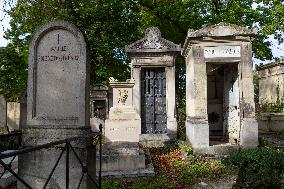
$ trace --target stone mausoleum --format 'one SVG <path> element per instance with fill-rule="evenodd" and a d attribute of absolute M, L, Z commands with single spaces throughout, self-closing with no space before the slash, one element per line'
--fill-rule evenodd
<path fill-rule="evenodd" d="M 186 59 L 186 132 L 187 138 L 193 147 L 194 151 L 198 153 L 216 153 L 216 149 L 214 145 L 219 144 L 231 146 L 235 146 L 240 145 L 244 147 L 254 147 L 258 145 L 258 127 L 255 118 L 255 109 L 254 98 L 252 52 L 251 42 L 256 32 L 254 29 L 249 29 L 235 25 L 224 23 L 219 24 L 202 28 L 195 31 L 189 30 L 184 44 L 182 54 Z"/>
<path fill-rule="evenodd" d="M 130 76 L 134 79 L 133 96 L 133 106 L 141 118 L 141 129 L 140 142 L 146 141 L 147 142 L 152 141 L 155 145 L 156 141 L 167 141 L 176 138 L 177 130 L 176 114 L 175 109 L 176 105 L 175 96 L 175 61 L 176 57 L 181 51 L 180 46 L 161 37 L 161 33 L 157 27 L 151 27 L 145 30 L 145 37 L 127 46 L 126 51 L 130 58 L 132 71 Z"/>

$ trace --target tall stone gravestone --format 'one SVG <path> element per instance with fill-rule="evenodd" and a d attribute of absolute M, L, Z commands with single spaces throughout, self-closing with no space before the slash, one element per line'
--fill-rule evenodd
<path fill-rule="evenodd" d="M 84 136 L 90 132 L 89 107 L 89 102 L 88 98 L 89 94 L 88 69 L 86 44 L 83 35 L 74 25 L 64 21 L 54 21 L 40 27 L 35 33 L 31 42 L 29 52 L 29 60 L 27 100 L 27 124 L 23 126 L 22 130 L 23 146 L 33 146 L 54 141 L 77 136 Z M 57 147 L 26 154 L 20 157 L 19 162 L 19 174 L 34 188 L 41 188 L 52 169 L 62 149 Z M 52 177 L 50 187 L 53 188 L 65 188 L 65 156 L 60 161 L 58 166 Z M 76 188 L 82 172 L 81 166 L 72 153 L 70 155 L 70 181 L 69 188 Z M 87 156 L 86 145 L 82 140 L 75 143 L 71 143 L 79 155 L 81 160 L 86 164 Z M 84 180 L 80 188 L 86 188 L 86 181 Z"/>

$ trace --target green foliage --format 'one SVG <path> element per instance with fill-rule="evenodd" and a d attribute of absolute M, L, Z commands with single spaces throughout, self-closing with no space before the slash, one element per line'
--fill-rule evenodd
<path fill-rule="evenodd" d="M 232 165 L 237 166 L 238 170 L 238 174 L 237 185 L 238 188 L 255 188 L 259 189 L 264 188 L 280 188 L 281 186 L 280 181 L 283 176 L 284 172 L 284 152 L 282 151 L 269 148 L 265 147 L 260 147 L 262 148 L 245 150 L 240 150 L 230 156 L 223 161 L 227 165 Z"/>
<path fill-rule="evenodd" d="M 259 29 L 258 35 L 253 42 L 253 52 L 256 57 L 262 59 L 271 59 L 272 55 L 269 42 L 265 41 L 270 34 L 274 34 L 279 42 L 283 42 L 282 33 L 284 25 L 282 15 L 284 5 L 281 1 L 241 0 L 218 0 L 210 1 L 188 0 L 120 0 L 110 0 L 106 1 L 94 0 L 18 0 L 13 7 L 13 3 L 8 7 L 12 6 L 11 10 L 5 10 L 12 18 L 10 24 L 11 28 L 5 32 L 5 37 L 11 41 L 12 46 L 19 55 L 27 63 L 28 49 L 31 38 L 37 27 L 51 20 L 61 19 L 69 21 L 76 25 L 85 35 L 89 45 L 91 68 L 91 84 L 96 83 L 101 83 L 106 84 L 110 75 L 122 81 L 129 77 L 128 57 L 124 51 L 125 46 L 141 38 L 145 29 L 150 26 L 155 26 L 159 27 L 164 37 L 178 44 L 183 44 L 189 28 L 194 29 L 199 29 L 205 25 L 209 25 L 218 23 L 222 21 L 249 27 L 257 26 Z M 177 97 L 180 101 L 184 98 L 185 90 L 185 67 L 184 60 L 179 56 L 176 62 L 176 69 Z M 21 83 L 25 83 L 25 77 L 21 77 Z M 22 67 L 23 73 L 26 68 L 25 63 Z M 11 89 L 8 96 L 13 96 Z M 3 2 L 11 2 L 7 0 Z M 5 81 L 0 80 L 0 83 Z"/>
<path fill-rule="evenodd" d="M 282 131 L 278 131 L 276 134 L 279 136 L 284 138 L 284 130 L 280 130 Z"/>
<path fill-rule="evenodd" d="M 177 127 L 178 139 L 185 141 L 186 139 L 186 129 L 185 125 L 186 115 L 186 101 L 185 97 L 181 98 L 178 98 L 177 100 L 178 106 L 177 111 L 178 109 L 177 116 L 178 114 L 177 119 Z"/>
<path fill-rule="evenodd" d="M 264 103 L 256 104 L 256 111 L 258 114 L 261 113 L 280 113 L 284 111 L 284 101 L 282 100 L 281 102 L 271 103 Z"/>
<path fill-rule="evenodd" d="M 14 47 L 11 44 L 6 47 L 2 48 L 0 48 L 0 94 L 2 94 L 5 96 L 6 100 L 12 101 L 16 101 L 19 96 L 25 88 L 26 84 L 27 74 L 27 66 L 26 62 L 23 57 L 19 54 Z"/>

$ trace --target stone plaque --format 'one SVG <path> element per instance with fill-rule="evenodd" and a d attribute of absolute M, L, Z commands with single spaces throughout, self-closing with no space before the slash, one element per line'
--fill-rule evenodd
<path fill-rule="evenodd" d="M 86 44 L 82 35 L 75 26 L 63 21 L 54 21 L 41 28 L 35 35 L 31 44 L 30 49 L 29 82 L 28 83 L 29 88 L 28 95 L 28 109 L 32 111 L 28 111 L 28 124 L 35 125 L 33 124 L 56 125 L 77 125 L 86 126 L 85 114 L 89 111 L 86 111 L 87 103 L 86 97 L 88 85 L 86 84 L 87 76 L 86 49 Z"/>
<path fill-rule="evenodd" d="M 241 51 L 240 46 L 217 46 L 213 47 L 204 47 L 204 57 L 207 58 L 235 58 L 233 57 L 237 58 L 241 56 Z"/>

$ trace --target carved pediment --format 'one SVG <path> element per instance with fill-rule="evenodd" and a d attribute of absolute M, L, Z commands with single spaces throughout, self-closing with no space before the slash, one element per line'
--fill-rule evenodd
<path fill-rule="evenodd" d="M 180 45 L 175 44 L 172 42 L 165 39 L 161 37 L 161 33 L 159 29 L 156 27 L 151 27 L 145 30 L 145 36 L 143 39 L 139 40 L 134 43 L 130 45 L 126 46 L 126 52 L 134 52 L 132 53 L 139 52 L 180 52 Z"/>
<path fill-rule="evenodd" d="M 249 29 L 248 28 L 236 25 L 223 22 L 220 23 L 215 25 L 205 27 L 195 31 L 191 30 L 188 31 L 188 35 L 186 35 L 190 38 L 199 37 L 203 37 L 222 36 L 252 36 L 257 34 L 257 28 Z"/>

